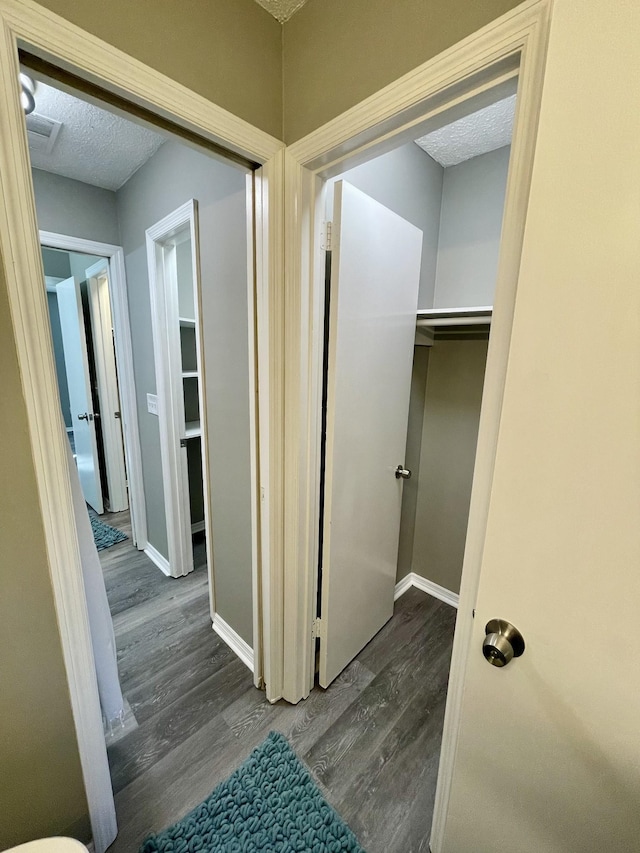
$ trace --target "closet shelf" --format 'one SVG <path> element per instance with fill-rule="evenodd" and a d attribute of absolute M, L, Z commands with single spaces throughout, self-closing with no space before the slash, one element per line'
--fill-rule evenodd
<path fill-rule="evenodd" d="M 185 438 L 187 439 L 196 438 L 201 436 L 201 428 L 200 421 L 191 421 L 185 423 Z"/>
<path fill-rule="evenodd" d="M 184 317 L 180 317 L 179 322 L 181 327 L 195 328 L 195 319 L 191 318 Z"/>
<path fill-rule="evenodd" d="M 195 378 L 196 380 L 198 377 L 198 371 L 194 370 L 192 371 L 182 371 L 182 375 L 183 379 Z"/>
<path fill-rule="evenodd" d="M 477 307 L 417 310 L 417 328 L 431 328 L 453 326 L 461 326 L 486 325 L 491 323 L 492 311 L 492 306 L 481 306 Z"/>

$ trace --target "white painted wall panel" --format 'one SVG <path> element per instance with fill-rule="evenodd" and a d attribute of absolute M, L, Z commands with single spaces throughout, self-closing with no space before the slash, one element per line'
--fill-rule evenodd
<path fill-rule="evenodd" d="M 510 148 L 508 146 L 464 162 L 444 170 L 442 204 L 439 237 L 434 307 L 441 308 L 488 305 L 493 305 Z"/>

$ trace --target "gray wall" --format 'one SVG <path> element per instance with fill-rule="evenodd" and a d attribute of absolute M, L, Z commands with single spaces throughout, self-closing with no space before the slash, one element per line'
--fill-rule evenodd
<path fill-rule="evenodd" d="M 478 431 L 488 341 L 484 340 L 437 340 L 431 350 L 427 375 L 413 546 L 413 571 L 453 592 L 459 592 Z"/>
<path fill-rule="evenodd" d="M 410 143 L 344 173 L 342 178 L 424 231 L 420 285 L 418 307 L 431 307 L 433 303 L 435 282 L 444 169 L 414 143 Z M 333 180 L 328 183 L 328 192 L 331 196 Z M 329 209 L 333 205 L 329 197 Z"/>
<path fill-rule="evenodd" d="M 56 294 L 52 292 L 47 292 L 47 298 L 53 345 L 54 357 L 62 412 L 66 428 L 72 427 L 69 395 L 67 382 L 65 361 L 57 298 Z M 68 253 L 44 248 L 41 252 L 45 276 L 64 279 L 70 277 L 71 271 Z"/>
<path fill-rule="evenodd" d="M 404 462 L 406 467 L 412 472 L 412 477 L 403 484 L 400 530 L 397 570 L 397 582 L 413 571 L 413 557 L 415 528 L 417 521 L 416 517 L 420 479 L 420 464 L 427 375 L 429 363 L 430 347 L 416 346 L 414 350 L 406 449 Z"/>
<path fill-rule="evenodd" d="M 120 244 L 116 207 L 115 193 L 74 180 L 33 168 L 32 173 L 39 229 L 116 245 Z"/>
<path fill-rule="evenodd" d="M 199 202 L 200 251 L 210 458 L 210 485 L 212 504 L 216 611 L 248 642 L 252 645 L 251 511 L 250 494 L 246 207 L 246 180 L 244 171 L 170 140 L 115 194 L 125 256 L 129 297 L 147 509 L 149 541 L 165 556 L 167 546 L 160 459 L 158 419 L 147 412 L 146 393 L 156 391 L 146 255 L 145 230 L 192 197 Z"/>
<path fill-rule="evenodd" d="M 415 346 L 405 461 L 414 476 L 404 485 L 398 557 L 397 581 L 413 571 L 455 592 L 459 591 L 486 355 L 487 341 L 438 341 L 433 348 Z M 419 302 L 421 308 L 492 304 L 494 291 L 510 148 L 506 147 L 444 170 L 412 142 L 340 176 L 423 230 L 424 237 Z M 327 216 L 332 216 L 331 180 L 327 204 Z"/>
<path fill-rule="evenodd" d="M 442 206 L 439 236 L 434 308 L 488 305 L 493 304 L 510 148 L 506 146 L 444 170 Z"/>
<path fill-rule="evenodd" d="M 47 298 L 53 345 L 56 373 L 58 384 L 61 407 L 66 428 L 72 428 L 69 393 L 66 372 L 66 368 L 58 305 L 57 294 L 52 292 L 47 292 Z"/>

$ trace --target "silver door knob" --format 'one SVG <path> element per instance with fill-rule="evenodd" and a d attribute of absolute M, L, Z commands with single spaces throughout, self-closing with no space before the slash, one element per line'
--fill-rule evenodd
<path fill-rule="evenodd" d="M 402 465 L 398 465 L 395 471 L 395 475 L 396 479 L 403 479 L 407 480 L 411 478 L 412 473 L 409 469 L 405 469 Z"/>
<path fill-rule="evenodd" d="M 77 416 L 79 420 L 84 420 L 88 421 L 89 420 L 89 416 L 88 413 L 83 413 L 85 414 L 80 414 Z"/>
<path fill-rule="evenodd" d="M 483 644 L 483 653 L 488 662 L 495 666 L 500 667 L 506 666 L 513 658 L 521 656 L 525 649 L 525 643 L 521 634 L 511 623 L 501 619 L 492 619 L 487 624 L 485 630 L 486 634 Z"/>

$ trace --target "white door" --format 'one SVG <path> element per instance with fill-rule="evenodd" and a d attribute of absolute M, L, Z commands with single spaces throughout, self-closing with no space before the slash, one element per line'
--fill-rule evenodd
<path fill-rule="evenodd" d="M 396 478 L 396 469 L 404 464 L 423 232 L 347 183 L 335 183 L 331 278 L 325 479 L 321 597 L 320 685 L 326 687 L 384 625 L 393 613 L 403 478 Z"/>
<path fill-rule="evenodd" d="M 84 320 L 79 282 L 77 278 L 72 277 L 56 285 L 60 321 L 69 394 L 76 460 L 80 481 L 86 502 L 98 513 L 104 513 L 102 485 L 98 457 L 98 452 Z"/>
<path fill-rule="evenodd" d="M 110 298 L 109 275 L 109 262 L 104 258 L 85 271 L 87 282 L 98 395 L 99 401 L 109 503 L 108 507 L 111 512 L 118 512 L 128 509 L 128 500 L 121 413 L 113 336 L 113 327 Z"/>
<path fill-rule="evenodd" d="M 470 648 L 456 646 L 448 700 L 463 696 L 460 722 L 448 707 L 432 847 L 434 853 L 516 851 L 520 853 L 627 853 L 640 850 L 640 663 L 636 641 L 640 609 L 640 162 L 640 112 L 634 104 L 640 89 L 640 5 L 634 0 L 615 3 L 615 15 L 598 0 L 554 3 L 549 47 L 520 272 L 478 593 L 463 578 L 458 621 L 461 626 L 475 612 Z M 526 645 L 524 655 L 500 669 L 488 664 L 481 651 L 488 619 L 506 618 L 522 632 Z M 457 685 L 458 654 L 466 660 L 466 677 Z M 446 770 L 454 766 L 450 791 Z"/>

